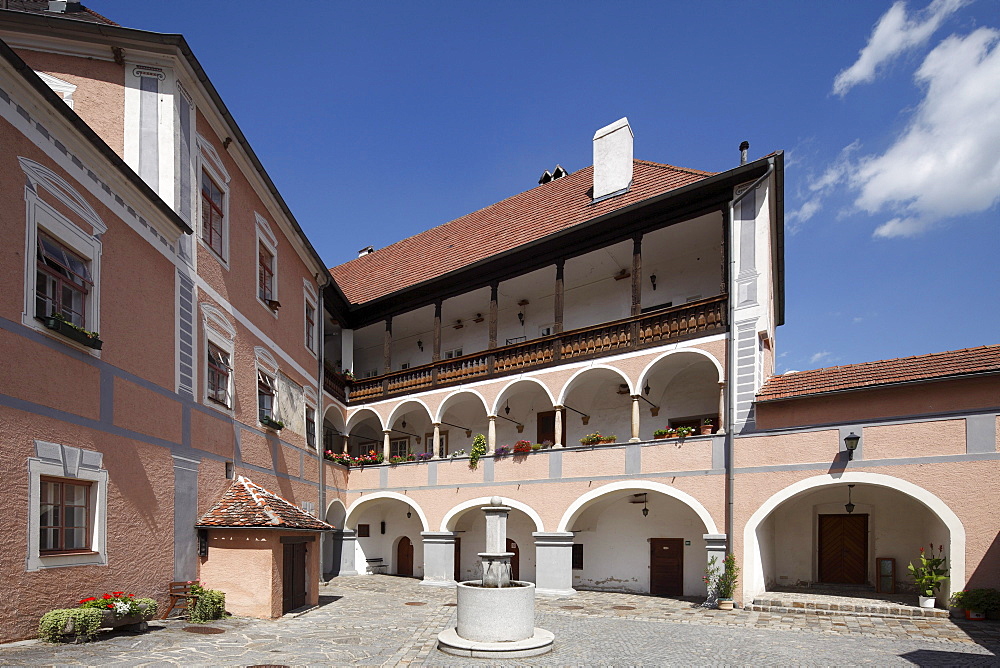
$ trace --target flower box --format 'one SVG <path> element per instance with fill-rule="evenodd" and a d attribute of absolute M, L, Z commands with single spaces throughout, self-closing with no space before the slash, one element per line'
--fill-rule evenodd
<path fill-rule="evenodd" d="M 269 416 L 265 415 L 260 416 L 260 423 L 264 426 L 274 430 L 279 431 L 285 427 L 284 423 Z"/>
<path fill-rule="evenodd" d="M 76 326 L 64 319 L 55 317 L 43 317 L 41 319 L 45 327 L 83 345 L 97 350 L 101 350 L 103 343 L 96 333 L 91 333 Z"/>

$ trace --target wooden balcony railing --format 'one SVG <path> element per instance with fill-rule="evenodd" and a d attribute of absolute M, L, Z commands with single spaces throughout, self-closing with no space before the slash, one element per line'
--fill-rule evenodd
<path fill-rule="evenodd" d="M 680 341 L 725 330 L 726 296 L 719 296 L 679 306 L 586 328 L 578 329 L 507 346 L 362 380 L 348 381 L 346 396 L 344 377 L 327 369 L 323 387 L 334 397 L 351 404 L 357 404 L 412 392 L 516 373 L 569 361 L 583 360 Z"/>

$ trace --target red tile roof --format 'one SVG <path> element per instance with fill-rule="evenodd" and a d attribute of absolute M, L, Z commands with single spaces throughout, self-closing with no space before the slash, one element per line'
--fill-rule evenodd
<path fill-rule="evenodd" d="M 757 401 L 767 401 L 812 395 L 836 391 L 854 390 L 904 382 L 930 380 L 970 374 L 1000 372 L 1000 345 L 990 345 L 953 351 L 797 372 L 788 373 L 770 378 L 757 395 Z M 1000 403 L 1000 388 L 995 399 Z"/>
<path fill-rule="evenodd" d="M 297 506 L 252 482 L 248 477 L 240 476 L 213 507 L 198 520 L 196 527 L 226 527 L 325 530 L 331 530 L 336 528 L 313 517 Z"/>
<path fill-rule="evenodd" d="M 53 17 L 114 26 L 118 26 L 118 24 L 86 7 L 80 4 L 79 11 L 55 12 L 48 11 L 48 0 L 7 0 L 7 9 L 14 11 L 19 11 Z"/>
<path fill-rule="evenodd" d="M 361 304 L 434 278 L 644 200 L 707 178 L 714 173 L 649 162 L 634 160 L 633 186 L 629 192 L 592 204 L 593 167 L 589 167 L 532 189 L 333 268 L 329 270 L 351 304 Z"/>

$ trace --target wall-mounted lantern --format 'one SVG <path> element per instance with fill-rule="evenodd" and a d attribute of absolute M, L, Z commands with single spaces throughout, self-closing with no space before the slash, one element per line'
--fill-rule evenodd
<path fill-rule="evenodd" d="M 844 443 L 848 453 L 848 459 L 853 461 L 854 452 L 857 448 L 861 437 L 857 435 L 852 431 L 849 435 L 844 437 Z"/>
<path fill-rule="evenodd" d="M 650 280 L 652 287 L 654 291 L 656 290 L 657 278 L 655 274 L 651 274 L 650 276 Z"/>

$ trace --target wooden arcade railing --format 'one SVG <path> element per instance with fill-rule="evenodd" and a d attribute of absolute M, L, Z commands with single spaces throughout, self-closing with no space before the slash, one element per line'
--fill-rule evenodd
<path fill-rule="evenodd" d="M 347 381 L 339 374 L 326 370 L 323 387 L 335 398 L 354 404 L 470 381 L 496 377 L 571 361 L 587 359 L 655 346 L 710 334 L 725 329 L 726 296 L 718 296 L 654 312 L 553 335 L 361 380 Z"/>

